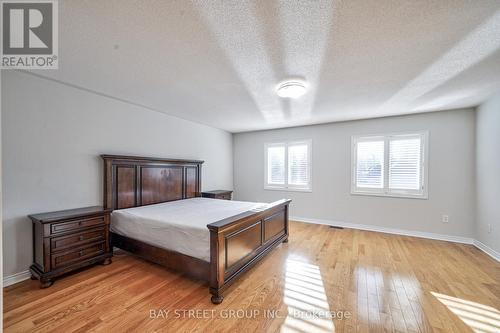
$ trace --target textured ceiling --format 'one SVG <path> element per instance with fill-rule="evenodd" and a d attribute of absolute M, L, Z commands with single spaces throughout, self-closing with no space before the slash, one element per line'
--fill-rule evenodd
<path fill-rule="evenodd" d="M 439 0 L 431 1 L 396 0 L 302 1 L 283 0 L 243 1 L 108 0 L 104 1 L 59 0 L 59 39 L 60 55 L 59 70 L 32 71 L 39 75 L 162 112 L 234 132 L 395 115 L 476 106 L 500 87 L 500 1 Z M 309 85 L 308 93 L 298 100 L 280 99 L 275 93 L 275 86 L 282 80 L 291 77 L 305 78 Z"/>

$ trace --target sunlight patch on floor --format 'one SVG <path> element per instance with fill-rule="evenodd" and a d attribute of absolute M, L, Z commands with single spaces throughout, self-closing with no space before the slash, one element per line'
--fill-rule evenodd
<path fill-rule="evenodd" d="M 294 260 L 288 259 L 286 263 L 286 273 L 284 299 L 285 304 L 288 306 L 288 314 L 281 328 L 281 332 L 334 332 L 335 328 L 332 319 L 328 316 L 330 310 L 324 288 L 320 270 L 318 266 Z"/>
<path fill-rule="evenodd" d="M 434 296 L 452 312 L 456 315 L 475 332 L 480 333 L 496 333 L 500 332 L 500 312 L 495 308 L 478 303 L 434 292 L 430 292 Z"/>

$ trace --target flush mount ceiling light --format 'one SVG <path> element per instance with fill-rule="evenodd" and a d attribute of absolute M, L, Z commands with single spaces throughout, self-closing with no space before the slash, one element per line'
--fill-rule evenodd
<path fill-rule="evenodd" d="M 305 94 L 306 92 L 306 83 L 298 80 L 291 80 L 289 81 L 285 81 L 279 84 L 277 87 L 276 91 L 278 96 L 284 98 L 297 98 Z"/>

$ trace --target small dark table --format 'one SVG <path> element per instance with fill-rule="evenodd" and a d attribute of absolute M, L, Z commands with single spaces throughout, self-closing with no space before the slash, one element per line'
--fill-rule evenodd
<path fill-rule="evenodd" d="M 77 269 L 96 263 L 107 264 L 111 263 L 112 252 L 110 247 L 109 236 L 110 210 L 106 210 L 99 206 L 88 207 L 33 215 L 28 216 L 32 220 L 33 230 L 33 264 L 29 267 L 33 279 L 39 279 L 43 289 L 53 284 L 53 278 Z"/>
<path fill-rule="evenodd" d="M 202 192 L 202 197 L 217 199 L 230 200 L 232 199 L 232 190 L 212 190 L 214 191 L 210 191 Z"/>

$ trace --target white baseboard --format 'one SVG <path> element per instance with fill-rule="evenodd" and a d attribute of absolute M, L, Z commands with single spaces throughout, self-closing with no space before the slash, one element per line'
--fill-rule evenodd
<path fill-rule="evenodd" d="M 26 280 L 30 278 L 31 274 L 29 270 L 21 272 L 20 272 L 3 278 L 3 286 L 6 287 L 19 282 Z"/>
<path fill-rule="evenodd" d="M 491 248 L 483 243 L 475 239 L 473 245 L 497 261 L 499 261 L 500 263 L 500 253 Z"/>
<path fill-rule="evenodd" d="M 417 231 L 413 231 L 401 229 L 382 227 L 370 225 L 358 224 L 343 222 L 319 219 L 313 219 L 294 216 L 289 219 L 301 222 L 320 224 L 343 227 L 347 228 L 378 232 L 408 236 L 423 238 L 446 241 L 467 244 L 474 244 L 474 239 L 465 237 L 447 235 L 432 233 Z"/>

